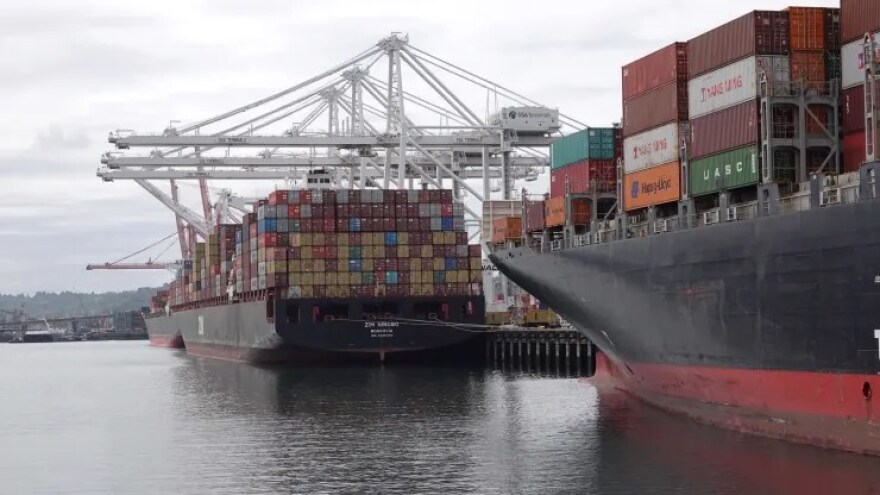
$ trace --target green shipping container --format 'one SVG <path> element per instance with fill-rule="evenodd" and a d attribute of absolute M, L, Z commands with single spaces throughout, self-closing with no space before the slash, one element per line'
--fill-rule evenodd
<path fill-rule="evenodd" d="M 555 169 L 587 159 L 606 160 L 614 158 L 614 128 L 588 128 L 558 139 L 551 144 L 551 169 Z"/>
<path fill-rule="evenodd" d="M 689 163 L 690 171 L 690 194 L 694 196 L 755 184 L 759 181 L 759 173 L 758 152 L 756 147 L 749 147 L 725 152 L 720 154 L 694 160 Z"/>

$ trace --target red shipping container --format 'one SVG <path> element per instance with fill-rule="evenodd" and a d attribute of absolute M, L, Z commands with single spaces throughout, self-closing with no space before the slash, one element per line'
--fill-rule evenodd
<path fill-rule="evenodd" d="M 268 204 L 272 205 L 276 205 L 285 204 L 288 202 L 288 190 L 276 190 L 269 194 L 268 199 Z"/>
<path fill-rule="evenodd" d="M 880 3 L 876 0 L 840 0 L 840 15 L 841 43 L 846 44 L 859 39 L 868 32 L 872 32 L 880 30 Z"/>
<path fill-rule="evenodd" d="M 676 42 L 622 67 L 622 91 L 624 101 L 674 81 L 687 79 L 687 44 L 682 42 Z"/>
<path fill-rule="evenodd" d="M 826 9 L 819 7 L 788 7 L 789 19 L 789 34 L 790 48 L 792 51 L 803 50 L 823 50 L 825 47 L 826 33 L 824 31 Z"/>
<path fill-rule="evenodd" d="M 616 181 L 616 165 L 614 160 L 584 160 L 551 171 L 551 185 L 550 189 L 551 197 L 556 197 L 566 194 L 566 184 L 568 184 L 568 193 L 585 193 L 590 191 L 591 181 L 595 179 L 598 190 L 605 190 L 610 182 Z"/>
<path fill-rule="evenodd" d="M 860 85 L 849 89 L 843 90 L 840 102 L 840 112 L 842 116 L 842 133 L 848 134 L 866 129 L 865 128 L 864 95 L 864 85 Z"/>
<path fill-rule="evenodd" d="M 842 172 L 853 172 L 858 171 L 859 167 L 864 163 L 866 158 L 865 147 L 865 143 L 866 139 L 864 130 L 843 135 L 841 142 L 841 155 Z"/>
<path fill-rule="evenodd" d="M 758 105 L 756 101 L 750 101 L 691 120 L 691 144 L 689 150 L 689 156 L 691 160 L 702 157 L 755 143 L 759 140 Z"/>
<path fill-rule="evenodd" d="M 287 254 L 288 250 L 284 247 L 275 247 L 271 248 L 266 248 L 266 261 L 287 261 Z"/>
<path fill-rule="evenodd" d="M 821 88 L 826 78 L 824 51 L 792 51 L 790 57 L 790 62 L 791 72 L 790 76 L 792 81 L 798 81 L 804 83 L 807 88 L 814 87 Z"/>
<path fill-rule="evenodd" d="M 454 216 L 453 215 L 453 207 L 452 203 L 442 203 L 440 206 L 441 212 L 441 216 L 448 217 Z"/>
<path fill-rule="evenodd" d="M 627 137 L 672 121 L 684 121 L 688 119 L 688 98 L 686 81 L 675 81 L 623 102 L 623 136 Z"/>
<path fill-rule="evenodd" d="M 688 42 L 688 77 L 693 78 L 750 55 L 786 55 L 789 51 L 789 19 L 788 12 L 767 11 L 754 11 L 694 38 Z"/>

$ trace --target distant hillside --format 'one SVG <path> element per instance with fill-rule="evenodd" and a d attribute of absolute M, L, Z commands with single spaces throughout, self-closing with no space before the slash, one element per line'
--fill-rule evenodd
<path fill-rule="evenodd" d="M 30 316 L 36 317 L 63 316 L 80 316 L 94 314 L 103 314 L 118 311 L 137 310 L 149 304 L 150 297 L 156 293 L 157 288 L 140 288 L 133 291 L 98 293 L 83 293 L 65 292 L 57 293 L 37 292 L 33 296 L 21 295 L 8 295 L 0 294 L 0 309 L 4 310 L 21 309 L 24 303 L 24 311 Z M 6 315 L 0 312 L 0 321 Z"/>

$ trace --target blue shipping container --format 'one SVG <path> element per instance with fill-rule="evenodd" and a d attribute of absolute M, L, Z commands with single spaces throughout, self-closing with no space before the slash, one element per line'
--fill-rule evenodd
<path fill-rule="evenodd" d="M 397 284 L 398 282 L 398 272 L 396 271 L 389 271 L 385 273 L 385 283 L 388 284 Z"/>
<path fill-rule="evenodd" d="M 362 270 L 362 261 L 359 259 L 351 259 L 353 260 L 349 260 L 349 271 L 352 272 L 361 272 Z"/>
<path fill-rule="evenodd" d="M 453 217 L 442 217 L 441 220 L 441 230 L 444 231 L 450 231 L 454 230 L 454 221 Z"/>
<path fill-rule="evenodd" d="M 361 219 L 359 218 L 353 218 L 349 219 L 349 231 L 352 232 L 360 232 L 361 230 Z"/>
<path fill-rule="evenodd" d="M 388 246 L 396 246 L 398 242 L 398 236 L 396 232 L 386 232 L 385 235 L 385 244 Z"/>
<path fill-rule="evenodd" d="M 445 269 L 448 270 L 456 270 L 457 264 L 456 258 L 452 257 L 446 257 L 445 260 Z"/>

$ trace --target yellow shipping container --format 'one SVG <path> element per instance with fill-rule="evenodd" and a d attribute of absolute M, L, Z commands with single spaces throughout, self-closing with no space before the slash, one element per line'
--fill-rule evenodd
<path fill-rule="evenodd" d="M 289 273 L 288 276 L 288 284 L 292 287 L 300 284 L 301 278 L 301 274 L 297 273 Z"/>
<path fill-rule="evenodd" d="M 383 259 L 391 257 L 387 255 L 386 248 L 384 245 L 375 245 L 377 246 L 373 246 L 373 252 L 374 258 Z"/>
<path fill-rule="evenodd" d="M 469 258 L 469 266 L 470 270 L 481 270 L 482 268 L 481 259 L 476 257 L 473 257 Z"/>
<path fill-rule="evenodd" d="M 420 271 L 412 271 L 414 272 L 410 272 L 410 283 L 413 284 L 419 284 L 422 282 L 421 273 Z"/>
<path fill-rule="evenodd" d="M 373 259 L 366 259 L 362 260 L 362 266 L 363 270 L 361 271 L 367 272 L 374 271 L 375 267 L 375 263 Z"/>
<path fill-rule="evenodd" d="M 432 235 L 432 244 L 436 245 L 440 245 L 444 244 L 444 237 L 443 232 L 433 232 Z"/>
<path fill-rule="evenodd" d="M 312 286 L 303 286 L 302 289 L 302 297 L 305 298 L 313 298 L 314 296 L 314 290 Z"/>
<path fill-rule="evenodd" d="M 409 244 L 409 233 L 407 232 L 398 232 L 398 235 L 397 244 L 405 246 Z"/>
<path fill-rule="evenodd" d="M 373 234 L 372 232 L 373 238 L 373 244 L 376 246 L 384 246 L 385 244 L 385 233 L 383 232 L 374 232 Z"/>
<path fill-rule="evenodd" d="M 455 232 L 449 231 L 445 232 L 443 232 L 444 238 L 444 244 L 451 245 L 457 244 L 456 243 L 456 237 Z"/>
<path fill-rule="evenodd" d="M 433 269 L 436 271 L 444 270 L 445 268 L 445 258 L 433 258 Z"/>
<path fill-rule="evenodd" d="M 448 271 L 444 273 L 445 282 L 448 283 L 457 283 L 459 282 L 458 277 L 458 272 L 453 270 L 452 271 Z"/>
<path fill-rule="evenodd" d="M 309 245 L 305 245 L 301 247 L 301 256 L 303 260 L 309 260 L 313 259 L 313 251 L 311 246 Z"/>
<path fill-rule="evenodd" d="M 314 274 L 314 285 L 327 285 L 327 280 L 326 275 L 328 275 L 324 272 L 319 271 Z"/>
<path fill-rule="evenodd" d="M 326 270 L 326 260 L 322 259 L 318 259 L 314 260 L 314 267 L 316 272 L 325 272 Z"/>
<path fill-rule="evenodd" d="M 291 247 L 300 247 L 301 245 L 302 234 L 298 233 L 291 233 L 288 240 Z"/>
<path fill-rule="evenodd" d="M 461 283 L 468 283 L 469 281 L 469 270 L 457 270 L 458 274 L 458 282 Z"/>
<path fill-rule="evenodd" d="M 350 244 L 348 234 L 344 233 L 341 233 L 337 235 L 337 246 L 349 246 Z"/>
<path fill-rule="evenodd" d="M 433 257 L 433 246 L 431 245 L 422 245 L 421 250 L 421 258 L 429 258 Z"/>
<path fill-rule="evenodd" d="M 314 274 L 312 273 L 303 273 L 301 277 L 301 284 L 304 286 L 309 286 L 314 285 Z"/>
<path fill-rule="evenodd" d="M 349 261 L 346 259 L 340 259 L 336 261 L 337 265 L 337 271 L 343 273 L 348 273 L 349 269 Z"/>
<path fill-rule="evenodd" d="M 409 259 L 409 270 L 412 271 L 417 271 L 421 270 L 421 259 L 419 258 L 413 258 Z"/>
<path fill-rule="evenodd" d="M 480 270 L 471 270 L 470 273 L 470 280 L 468 280 L 472 283 L 478 283 L 482 281 L 482 271 Z"/>
<path fill-rule="evenodd" d="M 297 272 L 301 272 L 302 270 L 302 260 L 300 259 L 296 259 L 292 260 L 288 260 L 288 272 L 294 273 Z"/>
<path fill-rule="evenodd" d="M 312 246 L 312 234 L 310 233 L 302 233 L 301 236 L 301 246 L 303 247 L 308 246 Z"/>
<path fill-rule="evenodd" d="M 359 272 L 354 272 L 349 274 L 350 278 L 350 285 L 361 285 L 362 281 L 362 274 Z"/>
<path fill-rule="evenodd" d="M 325 234 L 321 233 L 316 233 L 312 234 L 312 245 L 315 246 L 323 246 L 325 243 Z"/>

